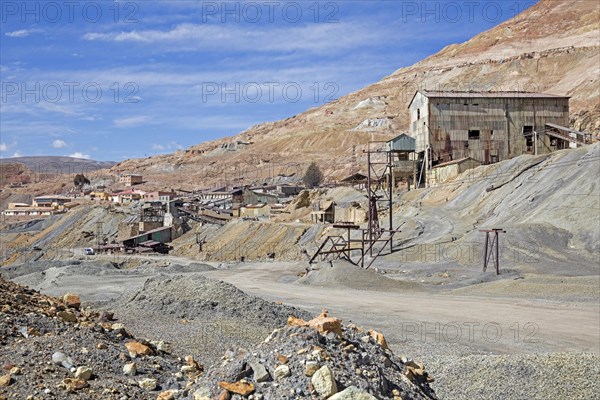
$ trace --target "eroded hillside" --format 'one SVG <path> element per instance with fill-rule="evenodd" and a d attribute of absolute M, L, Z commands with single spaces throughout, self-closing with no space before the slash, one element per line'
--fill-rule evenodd
<path fill-rule="evenodd" d="M 298 176 L 311 160 L 319 161 L 328 176 L 338 178 L 363 169 L 366 162 L 363 152 L 368 141 L 389 138 L 408 129 L 407 105 L 417 89 L 490 90 L 524 90 L 571 96 L 571 125 L 577 129 L 596 133 L 600 130 L 599 79 L 600 52 L 599 5 L 593 1 L 542 0 L 516 17 L 461 44 L 452 45 L 422 61 L 397 71 L 376 83 L 321 107 L 314 108 L 284 120 L 256 125 L 235 136 L 201 144 L 171 154 L 124 161 L 114 167 L 113 171 L 140 171 L 152 181 L 192 188 L 260 181 L 293 175 Z"/>

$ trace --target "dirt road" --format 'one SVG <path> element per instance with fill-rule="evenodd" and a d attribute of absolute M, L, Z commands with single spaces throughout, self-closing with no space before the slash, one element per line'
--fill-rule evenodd
<path fill-rule="evenodd" d="M 535 300 L 490 298 L 414 292 L 382 292 L 355 290 L 346 288 L 314 287 L 293 283 L 297 273 L 304 270 L 305 263 L 256 263 L 239 268 L 207 272 L 206 276 L 220 279 L 233 284 L 243 290 L 270 300 L 281 301 L 314 311 L 327 307 L 332 314 L 383 331 L 392 343 L 400 344 L 406 341 L 419 341 L 424 343 L 441 342 L 463 345 L 485 351 L 504 353 L 552 352 L 561 351 L 585 351 L 600 352 L 600 308 L 599 304 L 563 303 Z"/>

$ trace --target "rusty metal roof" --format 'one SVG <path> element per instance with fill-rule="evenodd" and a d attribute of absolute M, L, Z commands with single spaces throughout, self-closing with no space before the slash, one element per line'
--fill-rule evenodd
<path fill-rule="evenodd" d="M 534 92 L 514 91 L 445 91 L 423 90 L 418 91 L 427 97 L 443 97 L 466 98 L 570 98 L 570 96 L 565 96 Z"/>

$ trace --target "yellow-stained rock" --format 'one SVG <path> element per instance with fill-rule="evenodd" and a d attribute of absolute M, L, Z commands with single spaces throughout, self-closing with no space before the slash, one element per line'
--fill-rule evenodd
<path fill-rule="evenodd" d="M 246 380 L 242 380 L 234 383 L 230 383 L 223 381 L 218 383 L 219 387 L 228 391 L 232 393 L 238 394 L 242 396 L 247 396 L 251 394 L 255 391 L 255 386 L 251 383 L 244 381 Z"/>
<path fill-rule="evenodd" d="M 76 294 L 72 293 L 68 293 L 63 296 L 63 301 L 68 307 L 76 309 L 79 309 L 81 304 L 80 296 Z"/>
<path fill-rule="evenodd" d="M 10 374 L 6 375 L 0 376 L 0 387 L 5 387 L 9 386 L 12 382 L 12 378 Z"/>
<path fill-rule="evenodd" d="M 389 348 L 385 338 L 383 334 L 373 330 L 369 330 L 368 332 L 371 337 L 376 340 L 376 341 L 383 349 L 387 349 Z"/>
<path fill-rule="evenodd" d="M 133 342 L 129 342 L 124 345 L 127 349 L 131 357 L 135 357 L 139 355 L 142 356 L 152 355 L 153 353 L 152 349 L 149 347 L 141 343 L 134 341 Z"/>
<path fill-rule="evenodd" d="M 168 390 L 163 392 L 162 392 L 157 396 L 157 400 L 171 400 L 175 399 L 175 395 L 179 392 L 176 390 Z"/>
<path fill-rule="evenodd" d="M 62 382 L 61 384 L 65 389 L 69 391 L 73 391 L 80 390 L 89 386 L 87 382 L 83 380 L 75 378 L 65 378 Z"/>

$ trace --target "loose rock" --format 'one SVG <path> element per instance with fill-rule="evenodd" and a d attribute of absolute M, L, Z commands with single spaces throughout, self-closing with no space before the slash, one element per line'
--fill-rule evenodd
<path fill-rule="evenodd" d="M 328 365 L 325 365 L 315 372 L 311 379 L 311 382 L 317 392 L 323 397 L 327 398 L 331 396 L 337 392 L 337 385 L 333 375 L 332 371 Z"/>
<path fill-rule="evenodd" d="M 276 380 L 279 380 L 290 376 L 291 375 L 290 368 L 286 365 L 279 365 L 274 371 L 274 376 Z"/>
<path fill-rule="evenodd" d="M 79 367 L 78 367 L 74 375 L 76 379 L 77 378 L 86 381 L 92 378 L 92 371 L 89 367 L 85 366 L 81 366 Z"/>
<path fill-rule="evenodd" d="M 157 380 L 152 378 L 146 378 L 138 382 L 139 387 L 147 391 L 152 391 L 156 389 L 157 385 Z"/>

